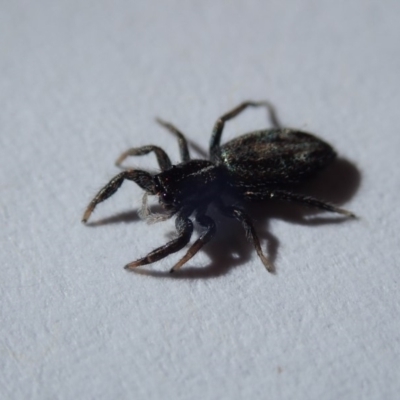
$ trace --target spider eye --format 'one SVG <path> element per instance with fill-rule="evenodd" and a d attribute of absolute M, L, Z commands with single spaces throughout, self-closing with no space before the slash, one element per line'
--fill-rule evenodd
<path fill-rule="evenodd" d="M 173 197 L 168 193 L 164 192 L 160 195 L 162 196 L 162 201 L 166 204 L 172 204 L 173 202 Z"/>

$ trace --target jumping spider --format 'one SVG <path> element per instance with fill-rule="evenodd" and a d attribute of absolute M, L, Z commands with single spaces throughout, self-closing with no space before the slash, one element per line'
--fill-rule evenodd
<path fill-rule="evenodd" d="M 137 260 L 126 265 L 126 270 L 155 262 L 183 248 L 190 240 L 193 230 L 193 224 L 190 218 L 193 214 L 196 222 L 205 229 L 200 236 L 181 259 L 174 265 L 170 272 L 176 271 L 189 260 L 214 236 L 216 229 L 214 221 L 206 214 L 208 207 L 212 202 L 223 215 L 236 219 L 242 224 L 248 239 L 252 242 L 259 257 L 269 272 L 274 272 L 274 267 L 262 252 L 259 240 L 251 219 L 241 208 L 225 204 L 221 197 L 226 195 L 241 200 L 265 200 L 273 198 L 303 204 L 307 206 L 342 214 L 348 217 L 354 217 L 353 213 L 311 197 L 295 193 L 287 189 L 288 185 L 303 182 L 335 160 L 336 154 L 330 145 L 309 133 L 280 127 L 274 116 L 272 106 L 267 102 L 259 102 L 247 101 L 221 116 L 215 124 L 211 137 L 209 152 L 209 160 L 191 160 L 185 136 L 173 125 L 160 119 L 156 121 L 175 135 L 178 140 L 182 162 L 176 165 L 172 164 L 167 154 L 159 147 L 152 145 L 129 149 L 120 156 L 116 163 L 119 167 L 127 157 L 155 153 L 161 172 L 154 175 L 142 170 L 131 169 L 125 170 L 117 175 L 98 192 L 85 211 L 82 221 L 86 223 L 97 204 L 112 196 L 126 179 L 133 181 L 145 190 L 142 212 L 147 215 L 147 195 L 157 195 L 165 212 L 160 219 L 167 219 L 176 214 L 175 223 L 178 237 Z M 248 107 L 261 107 L 267 107 L 271 115 L 274 128 L 252 132 L 238 137 L 221 146 L 220 141 L 225 122 L 235 117 Z"/>

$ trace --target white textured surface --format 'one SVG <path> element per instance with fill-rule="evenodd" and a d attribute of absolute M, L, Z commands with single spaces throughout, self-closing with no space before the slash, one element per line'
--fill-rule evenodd
<path fill-rule="evenodd" d="M 396 1 L 159 1 L 13 1 L 0 3 L 0 272 L 1 280 L 0 381 L 1 399 L 325 399 L 396 399 L 400 391 L 399 191 L 400 29 L 400 3 Z M 277 276 L 267 274 L 235 223 L 228 223 L 216 241 L 190 262 L 186 271 L 173 277 L 163 274 L 179 256 L 172 256 L 148 268 L 154 275 L 127 274 L 121 267 L 167 240 L 173 229 L 171 222 L 150 226 L 136 219 L 133 204 L 140 204 L 140 189 L 127 183 L 116 196 L 96 209 L 93 221 L 128 213 L 97 227 L 82 227 L 80 217 L 89 199 L 118 170 L 112 165 L 117 155 L 128 147 L 152 143 L 161 145 L 177 160 L 177 143 L 152 121 L 156 114 L 175 123 L 196 143 L 205 149 L 216 117 L 245 99 L 269 99 L 276 105 L 282 123 L 315 132 L 330 142 L 351 164 L 350 172 L 362 175 L 346 197 L 344 206 L 362 217 L 359 222 L 307 224 L 291 216 L 291 207 L 277 208 L 276 218 L 259 220 L 258 228 L 273 237 Z M 251 111 L 228 126 L 225 138 L 266 125 L 264 112 Z M 156 164 L 150 155 L 133 163 L 148 168 Z"/>

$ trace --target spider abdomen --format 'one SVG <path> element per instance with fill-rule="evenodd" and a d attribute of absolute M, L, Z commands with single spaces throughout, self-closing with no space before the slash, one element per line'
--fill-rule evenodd
<path fill-rule="evenodd" d="M 330 145 L 318 138 L 308 133 L 289 129 L 272 129 L 256 131 L 246 134 L 232 140 L 221 146 L 221 150 L 219 162 L 225 166 L 233 180 L 244 184 L 248 187 L 268 184 L 275 185 L 300 182 L 327 166 L 336 157 L 336 153 Z"/>

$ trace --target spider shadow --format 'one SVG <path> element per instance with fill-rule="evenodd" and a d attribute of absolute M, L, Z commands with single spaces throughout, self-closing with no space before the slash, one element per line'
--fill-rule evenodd
<path fill-rule="evenodd" d="M 183 279 L 216 278 L 226 274 L 232 269 L 243 265 L 253 257 L 257 257 L 253 245 L 246 239 L 242 226 L 235 220 L 224 217 L 211 205 L 207 213 L 215 220 L 217 227 L 216 235 L 202 250 L 210 258 L 210 262 L 205 266 L 198 266 L 194 258 L 180 270 L 171 275 L 168 271 L 162 271 L 145 268 L 135 269 L 133 273 L 162 278 Z M 312 227 L 329 224 L 351 223 L 348 218 L 291 203 L 281 202 L 272 200 L 263 202 L 247 202 L 241 205 L 249 214 L 253 220 L 256 230 L 261 241 L 263 251 L 275 266 L 280 242 L 269 230 L 269 220 L 278 219 L 294 224 Z M 354 164 L 344 159 L 338 159 L 332 165 L 311 181 L 298 187 L 293 187 L 293 191 L 315 197 L 337 205 L 341 205 L 353 197 L 361 183 L 361 174 Z M 127 223 L 136 222 L 140 220 L 136 210 L 125 212 L 88 224 L 90 226 L 97 226 L 118 223 Z M 161 212 L 160 206 L 154 206 L 151 211 Z M 175 233 L 170 233 L 168 238 L 175 237 Z M 196 231 L 200 232 L 201 228 L 195 226 Z M 181 256 L 185 249 L 177 253 Z M 264 268 L 260 260 L 260 268 Z"/>
<path fill-rule="evenodd" d="M 127 211 L 116 214 L 112 216 L 100 219 L 101 220 L 87 222 L 85 225 L 88 227 L 97 227 L 111 224 L 124 223 L 128 223 L 140 221 L 142 219 L 139 217 L 138 210 L 133 210 Z"/>

